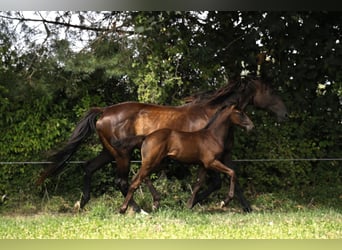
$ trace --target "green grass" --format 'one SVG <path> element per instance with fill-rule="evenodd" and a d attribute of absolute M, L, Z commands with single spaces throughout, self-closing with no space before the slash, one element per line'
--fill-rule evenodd
<path fill-rule="evenodd" d="M 75 200 L 79 199 L 79 194 L 72 197 L 51 195 L 36 199 L 32 196 L 28 196 L 24 199 L 17 200 L 11 197 L 0 205 L 0 239 L 133 239 L 342 239 L 342 197 L 338 191 L 324 193 L 324 195 L 307 192 L 298 193 L 280 192 L 249 195 L 248 199 L 251 203 L 254 210 L 251 214 L 243 213 L 236 199 L 225 209 L 220 209 L 218 203 L 225 197 L 225 193 L 212 194 L 203 205 L 197 205 L 191 210 L 187 209 L 185 205 L 189 192 L 181 192 L 181 186 L 174 182 L 170 188 L 159 188 L 166 191 L 162 194 L 161 207 L 157 212 L 151 212 L 151 195 L 145 190 L 137 190 L 135 196 L 137 203 L 150 213 L 148 215 L 136 214 L 130 210 L 124 215 L 117 213 L 123 200 L 122 195 L 117 191 L 102 195 L 97 198 L 93 197 L 83 212 L 75 213 L 73 206 Z"/>
<path fill-rule="evenodd" d="M 342 235 L 342 215 L 338 210 L 329 208 L 307 208 L 299 207 L 286 211 L 277 208 L 272 211 L 258 211 L 248 214 L 241 213 L 239 209 L 231 208 L 223 210 L 213 207 L 197 207 L 191 211 L 185 208 L 176 209 L 165 206 L 148 215 L 136 214 L 130 211 L 125 215 L 118 214 L 117 205 L 108 205 L 111 199 L 101 198 L 90 203 L 87 211 L 79 213 L 66 212 L 62 213 L 47 211 L 29 215 L 7 214 L 0 217 L 0 239 L 122 239 L 244 239 L 340 239 Z"/>

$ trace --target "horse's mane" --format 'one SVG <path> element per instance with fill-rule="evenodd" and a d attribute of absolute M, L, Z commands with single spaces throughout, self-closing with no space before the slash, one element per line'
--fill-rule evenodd
<path fill-rule="evenodd" d="M 223 106 L 216 111 L 215 113 L 207 123 L 205 127 L 204 128 L 204 129 L 208 129 L 211 125 L 223 111 L 227 108 L 228 108 L 228 105 L 225 105 Z"/>
<path fill-rule="evenodd" d="M 210 97 L 215 91 L 213 90 L 207 90 L 209 91 L 205 91 L 197 92 L 191 95 L 184 98 L 183 101 L 186 103 L 200 103 L 204 101 L 204 100 L 208 100 Z"/>
<path fill-rule="evenodd" d="M 184 99 L 186 103 L 192 103 L 208 105 L 213 106 L 224 103 L 229 105 L 229 99 L 236 103 L 244 97 L 250 94 L 256 89 L 254 83 L 257 79 L 255 77 L 247 76 L 247 77 L 229 80 L 228 83 L 215 91 L 212 90 L 196 93 Z"/>

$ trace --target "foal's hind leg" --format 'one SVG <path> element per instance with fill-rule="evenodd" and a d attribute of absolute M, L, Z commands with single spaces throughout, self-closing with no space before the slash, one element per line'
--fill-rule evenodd
<path fill-rule="evenodd" d="M 133 199 L 133 195 L 136 190 L 140 185 L 145 178 L 149 173 L 151 171 L 146 170 L 143 165 L 142 166 L 138 173 L 134 178 L 128 190 L 127 194 L 123 203 L 120 209 L 120 213 L 125 213 L 128 207 L 128 205 Z"/>
<path fill-rule="evenodd" d="M 117 172 L 119 181 L 118 186 L 119 184 L 119 188 L 124 197 L 126 197 L 128 193 L 129 185 L 128 179 L 129 175 L 130 167 L 130 159 L 128 155 L 125 156 L 127 157 L 118 157 L 116 158 L 117 168 Z M 137 204 L 134 200 L 135 199 L 131 199 L 129 203 L 133 208 L 134 211 L 139 212 L 141 211 L 140 207 Z"/>
<path fill-rule="evenodd" d="M 196 204 L 200 201 L 198 197 L 198 192 L 200 188 L 205 180 L 206 174 L 207 172 L 205 168 L 201 167 L 198 172 L 198 176 L 197 181 L 194 185 L 191 197 L 190 198 L 187 203 L 187 207 L 191 209 Z"/>
<path fill-rule="evenodd" d="M 152 209 L 154 210 L 158 209 L 160 202 L 161 196 L 160 194 L 153 185 L 151 179 L 146 177 L 145 182 L 149 189 L 152 195 L 153 199 L 153 204 Z"/>

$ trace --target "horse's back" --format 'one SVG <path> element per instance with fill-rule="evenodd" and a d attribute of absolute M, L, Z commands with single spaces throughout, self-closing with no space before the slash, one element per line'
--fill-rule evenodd
<path fill-rule="evenodd" d="M 131 135 L 147 135 L 159 129 L 168 128 L 189 131 L 196 129 L 196 126 L 204 126 L 207 118 L 205 114 L 203 114 L 203 109 L 199 109 L 194 108 L 189 105 L 175 106 L 167 106 L 134 102 L 125 102 L 119 104 L 113 105 L 105 108 L 103 113 L 98 122 L 98 127 L 111 127 L 114 133 L 120 133 L 116 130 L 125 131 Z M 199 112 L 199 115 L 194 115 L 193 112 Z M 197 119 L 201 116 L 201 120 Z M 196 122 L 192 120 L 196 118 Z"/>

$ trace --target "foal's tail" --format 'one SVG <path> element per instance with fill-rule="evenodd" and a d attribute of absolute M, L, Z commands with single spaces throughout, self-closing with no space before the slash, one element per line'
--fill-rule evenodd
<path fill-rule="evenodd" d="M 35 184 L 39 185 L 42 184 L 47 177 L 53 176 L 61 172 L 64 168 L 66 161 L 75 153 L 82 142 L 93 133 L 96 129 L 96 122 L 97 116 L 103 112 L 103 108 L 91 108 L 88 112 L 79 122 L 73 132 L 69 140 L 63 149 L 54 154 L 51 158 L 52 164 L 46 169 L 42 172 L 40 177 Z"/>
<path fill-rule="evenodd" d="M 128 137 L 118 140 L 112 141 L 111 144 L 113 147 L 118 148 L 125 151 L 129 152 L 136 148 L 141 148 L 142 144 L 146 137 L 145 135 L 140 135 L 136 136 Z"/>

